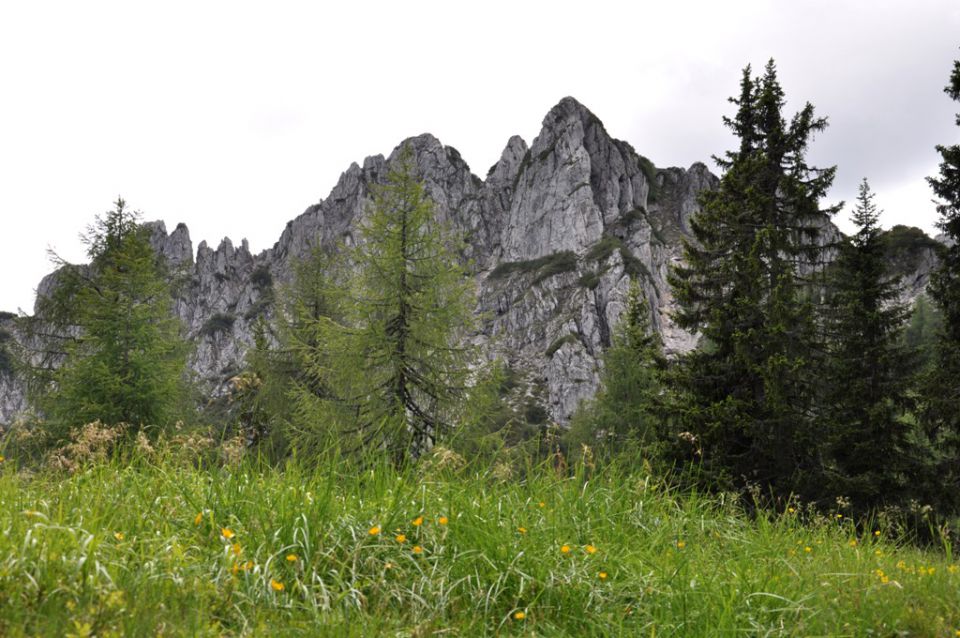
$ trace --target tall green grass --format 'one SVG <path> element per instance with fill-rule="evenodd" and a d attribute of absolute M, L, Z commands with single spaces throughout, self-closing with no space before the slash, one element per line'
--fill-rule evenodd
<path fill-rule="evenodd" d="M 70 475 L 17 473 L 9 459 L 0 469 L 0 635 L 60 636 L 385 635 L 703 636 L 718 635 L 782 636 L 960 636 L 960 575 L 949 546 L 929 551 L 900 545 L 881 528 L 857 528 L 847 519 L 806 516 L 801 512 L 747 517 L 732 498 L 672 493 L 648 477 L 610 471 L 566 477 L 547 467 L 532 469 L 523 480 L 503 481 L 470 469 L 450 472 L 429 464 L 406 474 L 380 466 L 355 475 L 336 463 L 309 472 L 294 464 L 282 470 L 249 464 L 210 470 L 185 468 L 171 461 L 99 464 Z"/>

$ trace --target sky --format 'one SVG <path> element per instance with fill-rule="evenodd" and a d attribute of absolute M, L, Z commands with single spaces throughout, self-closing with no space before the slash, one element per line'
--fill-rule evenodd
<path fill-rule="evenodd" d="M 953 115 L 960 107 L 943 93 L 954 59 L 960 58 L 960 3 L 955 0 L 875 1 L 831 0 L 688 2 L 602 1 L 358 2 L 70 1 L 0 2 L 0 310 L 31 310 L 38 281 L 52 269 L 48 250 L 74 262 L 86 257 L 80 234 L 120 195 L 147 220 L 188 224 L 194 245 L 247 238 L 254 253 L 273 246 L 287 222 L 326 196 L 350 163 L 390 151 L 406 137 L 428 132 L 459 151 L 477 176 L 484 176 L 514 133 L 531 142 L 548 110 L 564 96 L 572 95 L 602 119 L 610 135 L 627 141 L 659 166 L 689 166 L 735 146 L 720 118 L 731 113 L 742 68 L 750 63 L 757 73 L 774 57 L 791 113 L 809 101 L 831 124 L 811 145 L 808 156 L 814 165 L 839 167 L 829 201 L 852 201 L 861 178 L 869 178 L 886 227 L 907 223 L 935 233 L 936 212 L 925 177 L 937 172 L 935 145 L 960 142 Z M 848 230 L 850 205 L 835 220 Z"/>

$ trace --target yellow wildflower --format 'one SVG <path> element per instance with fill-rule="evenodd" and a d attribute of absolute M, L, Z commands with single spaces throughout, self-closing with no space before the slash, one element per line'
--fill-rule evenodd
<path fill-rule="evenodd" d="M 298 560 L 298 556 L 294 554 L 288 554 L 285 559 L 289 562 L 295 562 Z"/>
<path fill-rule="evenodd" d="M 114 534 L 114 538 L 118 541 L 120 541 L 124 540 L 124 534 L 121 532 L 115 532 Z"/>
<path fill-rule="evenodd" d="M 677 549 L 680 550 L 684 549 L 686 544 L 684 540 L 677 540 L 676 545 Z"/>
<path fill-rule="evenodd" d="M 240 568 L 240 564 L 236 562 L 234 562 L 234 563 L 231 570 L 232 574 L 235 575 L 239 572 Z"/>
<path fill-rule="evenodd" d="M 947 571 L 951 574 L 954 574 L 960 571 L 960 566 L 959 568 L 957 564 L 952 564 L 947 567 Z"/>
<path fill-rule="evenodd" d="M 415 554 L 420 554 L 423 552 L 423 548 L 421 546 L 417 545 L 412 548 L 412 552 Z"/>
<path fill-rule="evenodd" d="M 0 455 L 0 463 L 3 463 L 5 461 L 5 457 L 2 455 Z"/>
<path fill-rule="evenodd" d="M 286 588 L 283 583 L 273 579 L 271 579 L 270 584 L 271 588 L 275 591 L 282 591 Z"/>
<path fill-rule="evenodd" d="M 805 546 L 804 548 L 804 552 L 806 553 L 810 553 L 812 552 L 812 548 L 809 546 Z"/>
<path fill-rule="evenodd" d="M 422 525 L 424 521 L 424 517 L 423 516 L 419 516 L 413 520 L 412 523 L 413 526 L 418 527 Z"/>
<path fill-rule="evenodd" d="M 858 545 L 858 541 L 855 539 L 851 539 L 848 543 L 849 546 L 851 547 L 855 547 Z"/>
<path fill-rule="evenodd" d="M 524 611 L 517 611 L 513 614 L 513 618 L 516 620 L 524 620 L 526 616 L 526 615 Z"/>
<path fill-rule="evenodd" d="M 877 537 L 879 537 L 881 534 L 880 530 L 875 530 L 874 532 L 874 536 Z"/>
<path fill-rule="evenodd" d="M 585 549 L 586 553 L 591 554 L 591 555 L 596 553 L 598 549 L 594 546 L 590 544 L 589 544 L 587 545 L 586 545 L 584 549 Z"/>
<path fill-rule="evenodd" d="M 437 522 L 441 525 L 447 525 L 448 523 L 448 518 L 445 516 L 440 516 Z"/>
<path fill-rule="evenodd" d="M 223 528 L 222 527 L 221 532 L 222 537 L 228 540 L 234 538 L 235 534 L 231 529 L 227 528 Z"/>
<path fill-rule="evenodd" d="M 793 514 L 796 511 L 794 507 L 788 507 L 787 509 L 788 513 L 789 513 Z"/>
<path fill-rule="evenodd" d="M 541 500 L 538 504 L 538 505 L 540 508 L 544 508 L 546 504 L 542 501 Z"/>
<path fill-rule="evenodd" d="M 602 581 L 607 579 L 608 578 L 608 574 L 606 572 L 602 571 L 598 573 L 598 578 Z"/>
<path fill-rule="evenodd" d="M 571 547 L 568 545 L 562 545 L 560 549 L 560 550 L 563 554 L 567 554 L 571 552 Z"/>
<path fill-rule="evenodd" d="M 395 538 L 396 542 L 401 543 L 405 543 L 407 539 L 405 535 L 403 534 L 398 534 Z"/>
<path fill-rule="evenodd" d="M 239 556 L 242 552 L 242 548 L 240 544 L 239 543 L 236 543 L 232 544 L 231 549 L 234 554 L 234 555 Z"/>
<path fill-rule="evenodd" d="M 371 536 L 375 536 L 379 534 L 381 530 L 379 526 L 373 526 L 368 530 L 368 534 Z"/>
<path fill-rule="evenodd" d="M 522 527 L 518 527 L 517 530 L 520 534 L 525 534 L 527 533 L 527 529 L 526 528 L 521 526 Z"/>
<path fill-rule="evenodd" d="M 194 520 L 194 525 L 199 526 L 202 521 L 203 517 L 203 512 L 198 512 Z"/>

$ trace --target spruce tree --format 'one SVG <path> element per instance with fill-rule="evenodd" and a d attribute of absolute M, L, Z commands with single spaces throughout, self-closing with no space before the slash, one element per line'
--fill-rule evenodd
<path fill-rule="evenodd" d="M 392 163 L 384 185 L 374 189 L 373 203 L 360 229 L 360 240 L 353 248 L 343 250 L 343 276 L 335 279 L 328 288 L 333 310 L 313 323 L 315 342 L 306 348 L 307 376 L 312 387 L 299 393 L 299 444 L 334 438 L 349 451 L 384 452 L 399 466 L 428 449 L 453 426 L 468 380 L 473 351 L 461 343 L 474 324 L 472 280 L 459 261 L 452 234 L 445 231 L 421 181 L 417 179 L 411 151 L 406 146 Z"/>
<path fill-rule="evenodd" d="M 64 435 L 69 428 L 97 420 L 107 424 L 126 424 L 134 428 L 169 425 L 182 408 L 185 397 L 184 373 L 186 353 L 178 319 L 174 316 L 171 284 L 164 260 L 156 254 L 149 242 L 149 229 L 139 223 L 139 213 L 128 210 L 123 199 L 118 199 L 114 209 L 97 218 L 85 237 L 90 265 L 74 265 L 55 257 L 58 268 L 54 290 L 39 297 L 36 315 L 28 322 L 27 359 L 33 363 L 33 397 L 52 428 L 59 428 Z"/>
<path fill-rule="evenodd" d="M 937 208 L 940 217 L 938 225 L 945 235 L 949 246 L 943 251 L 940 265 L 930 278 L 929 294 L 941 311 L 943 318 L 943 327 L 937 350 L 936 365 L 927 377 L 924 392 L 924 419 L 937 456 L 937 468 L 930 480 L 937 486 L 936 493 L 955 512 L 960 506 L 960 405 L 960 309 L 960 144 L 936 146 L 941 158 L 939 176 L 927 178 L 939 201 Z M 960 101 L 960 60 L 954 62 L 954 67 L 945 91 L 953 100 Z M 960 127 L 960 112 L 955 121 Z"/>
<path fill-rule="evenodd" d="M 630 282 L 626 309 L 613 335 L 611 346 L 602 354 L 603 364 L 599 388 L 595 397 L 582 405 L 574 416 L 567 439 L 574 451 L 579 444 L 585 444 L 597 449 L 601 456 L 608 458 L 626 454 L 634 456 L 639 454 L 650 461 L 659 461 L 663 453 L 663 446 L 666 438 L 664 381 L 667 365 L 659 335 L 650 325 L 650 307 L 637 282 Z"/>
<path fill-rule="evenodd" d="M 903 334 L 909 311 L 905 304 L 898 302 L 899 278 L 890 276 L 886 265 L 884 236 L 878 225 L 879 214 L 865 178 L 860 186 L 856 205 L 851 218 L 857 229 L 855 234 L 841 243 L 836 261 L 831 265 L 830 298 L 825 314 L 828 342 L 824 391 L 826 406 L 824 416 L 829 427 L 827 455 L 831 462 L 827 474 L 826 495 L 849 497 L 856 510 L 865 511 L 883 504 L 894 504 L 903 497 L 911 471 L 915 469 L 909 425 L 905 420 L 916 357 L 904 344 Z"/>
<path fill-rule="evenodd" d="M 835 208 L 820 209 L 819 202 L 833 181 L 835 168 L 817 169 L 806 163 L 805 154 L 812 135 L 825 129 L 827 120 L 817 117 L 810 103 L 788 120 L 783 116 L 784 97 L 772 59 L 761 78 L 752 78 L 749 65 L 743 72 L 735 117 L 723 120 L 739 139 L 739 148 L 715 159 L 724 172 L 717 190 L 702 194 L 700 211 L 690 221 L 695 240 L 684 242 L 684 264 L 673 271 L 670 281 L 680 308 L 675 318 L 681 327 L 702 333 L 699 347 L 683 359 L 677 381 L 683 395 L 679 405 L 683 435 L 702 453 L 701 474 L 711 485 L 734 486 L 757 484 L 783 495 L 810 487 L 819 475 L 819 434 L 812 416 L 812 356 L 815 333 L 812 304 L 805 275 L 817 269 L 821 250 L 817 242 L 818 231 Z"/>

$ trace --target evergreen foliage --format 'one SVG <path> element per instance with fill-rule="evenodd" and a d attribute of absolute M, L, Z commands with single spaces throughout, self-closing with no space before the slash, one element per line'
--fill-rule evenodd
<path fill-rule="evenodd" d="M 811 416 L 814 330 L 813 311 L 802 275 L 816 268 L 821 248 L 816 243 L 818 229 L 836 208 L 821 209 L 818 202 L 833 182 L 835 168 L 817 169 L 806 163 L 805 153 L 812 135 L 825 129 L 827 120 L 815 116 L 809 103 L 788 121 L 783 115 L 784 97 L 772 59 L 761 78 L 752 78 L 749 66 L 743 72 L 740 96 L 730 100 L 739 107 L 735 116 L 723 120 L 739 139 L 740 147 L 715 160 L 724 171 L 718 190 L 702 194 L 700 211 L 690 222 L 696 241 L 684 241 L 685 265 L 674 270 L 670 279 L 680 309 L 675 319 L 682 328 L 703 333 L 700 347 L 683 360 L 677 383 L 683 394 L 679 412 L 688 438 L 697 442 L 702 453 L 703 477 L 713 485 L 763 484 L 779 495 L 805 491 L 819 473 L 819 433 Z"/>
<path fill-rule="evenodd" d="M 932 274 L 928 292 L 943 314 L 943 328 L 938 348 L 937 363 L 926 379 L 924 394 L 924 419 L 930 437 L 939 451 L 939 463 L 933 479 L 939 487 L 937 493 L 949 501 L 948 507 L 960 508 L 960 282 L 960 281 L 960 144 L 936 146 L 941 158 L 939 176 L 927 179 L 940 201 L 937 207 L 940 218 L 938 225 L 946 236 L 950 246 L 943 252 L 940 267 Z M 949 83 L 944 90 L 953 100 L 960 101 L 960 59 L 954 63 Z M 960 112 L 955 121 L 960 127 Z"/>
<path fill-rule="evenodd" d="M 903 334 L 909 309 L 898 301 L 899 278 L 890 276 L 887 270 L 884 236 L 878 225 L 880 216 L 865 178 L 860 186 L 856 205 L 851 218 L 857 229 L 855 234 L 839 245 L 839 252 L 831 270 L 831 295 L 825 314 L 828 348 L 823 393 L 826 408 L 824 415 L 829 427 L 827 454 L 831 462 L 827 474 L 826 495 L 847 497 L 860 512 L 902 500 L 916 462 L 909 425 L 902 417 L 909 407 L 908 397 L 916 361 L 913 352 L 904 345 Z"/>
<path fill-rule="evenodd" d="M 302 443 L 334 436 L 347 451 L 385 451 L 398 466 L 425 451 L 454 425 L 468 379 L 472 350 L 459 344 L 473 325 L 473 293 L 470 278 L 459 264 L 454 242 L 436 218 L 434 206 L 417 177 L 409 148 L 405 148 L 393 163 L 385 185 L 374 190 L 374 201 L 360 230 L 361 241 L 345 254 L 344 277 L 330 289 L 335 312 L 316 321 L 315 346 L 304 351 L 312 396 L 298 393 L 301 428 L 298 437 Z"/>
<path fill-rule="evenodd" d="M 36 404 L 48 418 L 50 428 L 64 432 L 69 428 L 98 420 L 107 424 L 125 424 L 135 427 L 169 425 L 186 402 L 184 378 L 186 354 L 178 320 L 173 316 L 171 286 L 165 264 L 150 245 L 148 230 L 139 224 L 139 214 L 128 210 L 123 200 L 118 198 L 114 209 L 97 218 L 84 238 L 91 262 L 88 267 L 70 264 L 55 256 L 58 267 L 55 289 L 47 296 L 39 296 L 36 316 L 27 325 L 27 343 L 34 347 L 25 358 L 33 362 L 31 385 Z"/>
<path fill-rule="evenodd" d="M 570 448 L 575 451 L 579 444 L 586 444 L 597 450 L 602 458 L 609 458 L 627 453 L 633 455 L 641 454 L 649 460 L 661 459 L 667 435 L 665 424 L 664 376 L 667 365 L 659 335 L 650 325 L 650 308 L 638 284 L 634 280 L 629 289 L 626 312 L 614 332 L 611 347 L 604 352 L 600 387 L 594 399 L 581 405 L 574 417 L 567 439 Z"/>
<path fill-rule="evenodd" d="M 921 293 L 914 302 L 907 325 L 904 331 L 904 345 L 918 356 L 918 368 L 922 373 L 929 372 L 931 367 L 936 364 L 938 342 L 943 328 L 943 316 L 938 306 L 932 302 L 926 293 Z"/>
<path fill-rule="evenodd" d="M 316 413 L 324 411 L 324 402 L 333 397 L 323 379 L 326 369 L 322 362 L 326 352 L 324 341 L 326 323 L 340 317 L 336 309 L 340 292 L 335 284 L 344 282 L 337 270 L 338 262 L 317 244 L 305 256 L 293 263 L 293 281 L 279 290 L 277 311 L 272 329 L 262 318 L 255 326 L 255 346 L 247 355 L 247 371 L 258 380 L 252 396 L 245 398 L 251 426 L 246 426 L 259 438 L 266 435 L 272 456 L 278 457 L 286 455 L 292 437 L 307 457 L 314 456 L 335 443 L 335 436 L 320 436 L 324 431 L 317 427 Z"/>

